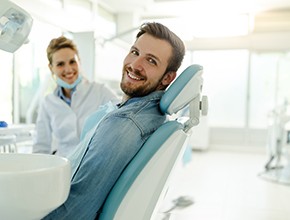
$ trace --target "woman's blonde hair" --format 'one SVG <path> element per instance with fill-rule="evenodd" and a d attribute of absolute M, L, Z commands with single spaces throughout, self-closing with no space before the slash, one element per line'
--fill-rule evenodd
<path fill-rule="evenodd" d="M 76 52 L 77 56 L 79 56 L 77 47 L 73 41 L 63 36 L 60 37 L 56 38 L 55 38 L 51 40 L 47 48 L 47 57 L 50 65 L 51 63 L 52 65 L 52 57 L 55 52 L 61 49 L 65 48 L 69 48 Z"/>

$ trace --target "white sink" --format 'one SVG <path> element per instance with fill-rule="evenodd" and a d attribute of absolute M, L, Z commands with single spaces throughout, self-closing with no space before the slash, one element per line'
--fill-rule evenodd
<path fill-rule="evenodd" d="M 37 154 L 2 153 L 0 156 L 0 220 L 38 220 L 44 217 L 51 211 L 64 203 L 68 196 L 70 188 L 71 169 L 69 161 L 67 159 L 53 155 Z"/>

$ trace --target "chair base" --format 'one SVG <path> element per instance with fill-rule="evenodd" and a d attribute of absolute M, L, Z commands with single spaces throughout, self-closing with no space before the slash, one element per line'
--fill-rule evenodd
<path fill-rule="evenodd" d="M 263 172 L 259 174 L 260 177 L 267 180 L 275 182 L 282 184 L 290 185 L 290 164 L 289 162 L 286 166 L 270 169 Z"/>

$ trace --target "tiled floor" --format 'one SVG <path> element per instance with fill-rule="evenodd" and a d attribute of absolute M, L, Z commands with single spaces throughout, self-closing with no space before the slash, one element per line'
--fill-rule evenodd
<path fill-rule="evenodd" d="M 262 170 L 268 158 L 265 154 L 238 152 L 208 151 L 206 152 L 193 152 L 192 161 L 179 171 L 170 185 L 170 187 L 162 206 L 153 220 L 290 220 L 290 185 L 283 185 L 261 179 L 258 175 Z M 161 213 L 172 207 L 172 200 L 180 196 L 188 196 L 194 200 L 193 204 L 185 208 L 178 208 L 174 209 L 168 214 Z"/>

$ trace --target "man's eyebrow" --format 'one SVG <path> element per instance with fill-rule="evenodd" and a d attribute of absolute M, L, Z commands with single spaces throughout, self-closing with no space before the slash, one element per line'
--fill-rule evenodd
<path fill-rule="evenodd" d="M 145 55 L 148 56 L 158 61 L 159 62 L 161 62 L 159 58 L 153 54 L 149 53 Z M 139 49 L 135 46 L 134 45 L 130 47 L 132 48 L 129 50 L 134 50 L 139 51 Z"/>
<path fill-rule="evenodd" d="M 154 58 L 156 60 L 160 63 L 161 62 L 159 58 L 156 56 L 152 54 L 146 54 L 152 58 Z"/>
<path fill-rule="evenodd" d="M 139 51 L 137 47 L 133 46 L 132 45 L 130 50 L 134 49 L 135 50 Z"/>

